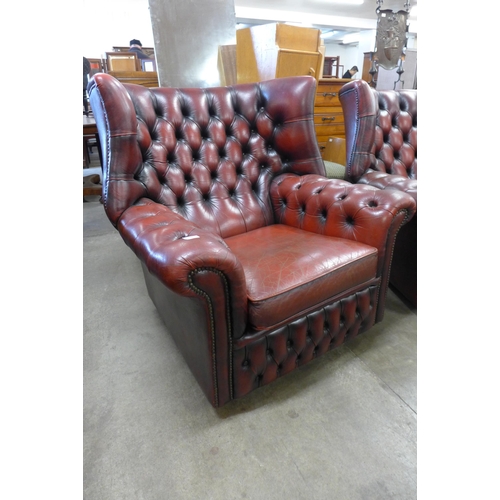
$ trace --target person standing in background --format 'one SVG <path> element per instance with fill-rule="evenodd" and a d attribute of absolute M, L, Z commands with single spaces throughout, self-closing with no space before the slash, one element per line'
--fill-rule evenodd
<path fill-rule="evenodd" d="M 142 51 L 142 45 L 139 39 L 132 39 L 129 44 L 130 46 L 129 51 L 131 52 L 135 52 L 137 55 L 138 59 L 151 59 L 147 54 Z"/>
<path fill-rule="evenodd" d="M 89 60 L 83 56 L 83 99 L 84 113 L 87 117 L 89 114 L 89 106 L 88 104 L 87 93 L 88 77 L 91 70 L 91 66 Z"/>
<path fill-rule="evenodd" d="M 351 69 L 345 72 L 342 78 L 351 78 L 358 72 L 358 68 L 357 66 L 353 66 Z"/>

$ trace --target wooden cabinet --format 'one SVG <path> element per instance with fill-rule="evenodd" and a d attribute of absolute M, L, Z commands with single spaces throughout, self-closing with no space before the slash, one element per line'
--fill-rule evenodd
<path fill-rule="evenodd" d="M 339 92 L 343 85 L 352 80 L 349 79 L 320 79 L 317 86 L 315 99 L 314 114 L 315 131 L 322 155 L 324 154 L 329 137 L 340 137 L 345 138 L 344 118 L 341 104 L 339 98 Z"/>

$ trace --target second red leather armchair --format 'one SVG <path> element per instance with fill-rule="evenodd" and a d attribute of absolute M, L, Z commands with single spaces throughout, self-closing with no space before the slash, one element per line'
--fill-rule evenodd
<path fill-rule="evenodd" d="M 346 168 L 345 179 L 351 182 L 374 186 L 383 190 L 395 190 L 408 193 L 417 201 L 417 90 L 379 91 L 372 89 L 364 80 L 355 80 L 343 86 L 339 93 L 344 115 L 346 139 Z M 390 280 L 392 286 L 413 306 L 417 308 L 417 215 L 407 225 L 402 228 L 396 240 Z"/>

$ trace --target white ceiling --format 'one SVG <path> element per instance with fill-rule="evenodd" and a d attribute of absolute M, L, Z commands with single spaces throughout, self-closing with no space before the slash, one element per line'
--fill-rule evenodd
<path fill-rule="evenodd" d="M 243 27 L 255 24 L 263 24 L 271 22 L 286 22 L 319 28 L 324 33 L 332 30 L 336 31 L 333 37 L 325 39 L 325 43 L 339 43 L 347 34 L 376 29 L 377 16 L 376 12 L 377 6 L 377 0 L 355 0 L 359 4 L 347 4 L 348 0 L 234 0 L 235 9 L 237 22 Z M 381 10 L 405 10 L 405 0 L 383 0 L 380 6 Z M 417 33 L 416 12 L 417 0 L 410 0 L 409 32 Z"/>

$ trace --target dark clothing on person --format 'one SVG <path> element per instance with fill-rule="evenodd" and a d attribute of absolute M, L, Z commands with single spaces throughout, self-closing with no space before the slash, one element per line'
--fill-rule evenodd
<path fill-rule="evenodd" d="M 84 113 L 87 117 L 89 114 L 89 107 L 87 98 L 87 94 L 88 76 L 91 70 L 91 66 L 89 60 L 83 56 L 83 101 Z"/>
<path fill-rule="evenodd" d="M 91 70 L 91 66 L 89 61 L 87 58 L 83 57 L 83 87 L 84 91 L 86 90 L 88 82 L 88 76 Z"/>
<path fill-rule="evenodd" d="M 150 57 L 139 48 L 137 47 L 131 47 L 130 49 L 129 47 L 129 52 L 135 52 L 137 55 L 138 59 L 151 59 Z"/>
<path fill-rule="evenodd" d="M 352 67 L 344 73 L 343 78 L 347 79 L 351 79 L 358 71 L 358 67 L 356 66 L 354 66 Z"/>

